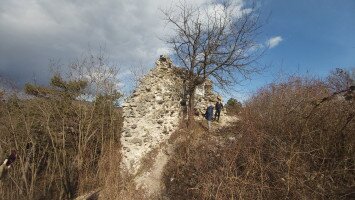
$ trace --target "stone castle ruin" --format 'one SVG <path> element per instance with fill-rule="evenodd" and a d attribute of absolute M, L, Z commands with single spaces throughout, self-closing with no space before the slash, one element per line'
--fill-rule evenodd
<path fill-rule="evenodd" d="M 161 56 L 156 62 L 156 66 L 146 75 L 141 79 L 138 86 L 130 97 L 126 101 L 123 105 L 123 116 L 124 114 L 123 131 L 121 141 L 123 147 L 122 151 L 123 155 L 123 166 L 124 170 L 134 175 L 138 172 L 141 166 L 142 160 L 148 153 L 155 149 L 159 149 L 159 146 L 167 142 L 172 133 L 177 129 L 183 115 L 182 110 L 182 95 L 183 89 L 182 69 L 174 66 L 169 58 L 165 56 Z M 209 102 L 213 103 L 217 102 L 218 96 L 212 92 L 212 85 L 209 80 L 196 90 L 195 100 L 197 110 L 201 118 Z"/>

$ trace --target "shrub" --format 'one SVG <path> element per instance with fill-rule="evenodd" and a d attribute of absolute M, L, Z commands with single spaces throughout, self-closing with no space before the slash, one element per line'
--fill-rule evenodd
<path fill-rule="evenodd" d="M 102 185 L 104 181 L 100 181 L 101 174 L 99 174 L 100 157 L 112 151 L 111 146 L 120 147 L 120 134 L 122 123 L 121 110 L 115 107 L 111 98 L 104 96 L 98 101 L 91 102 L 79 101 L 74 98 L 82 94 L 82 87 L 86 85 L 81 81 L 64 81 L 58 77 L 51 80 L 56 82 L 50 87 L 41 87 L 29 84 L 26 87 L 26 91 L 35 97 L 27 99 L 20 99 L 15 96 L 0 102 L 0 138 L 2 142 L 0 149 L 7 152 L 15 148 L 18 153 L 18 158 L 9 172 L 9 177 L 2 180 L 1 194 L 4 199 L 71 199 L 82 193 L 86 193 Z M 106 165 L 102 159 L 101 166 Z M 116 159 L 120 159 L 119 154 Z"/>
<path fill-rule="evenodd" d="M 349 199 L 354 198 L 355 176 L 355 136 L 355 125 L 354 121 L 355 113 L 354 99 L 346 100 L 340 95 L 333 95 L 327 83 L 319 80 L 298 78 L 291 78 L 284 83 L 272 84 L 258 91 L 247 103 L 240 115 L 243 120 L 234 126 L 226 128 L 212 134 L 206 134 L 198 139 L 186 140 L 180 144 L 166 167 L 165 182 L 167 195 L 172 199 Z"/>
<path fill-rule="evenodd" d="M 225 105 L 226 109 L 228 115 L 235 115 L 239 114 L 242 108 L 242 103 L 235 99 L 234 98 L 230 98 L 227 102 L 226 107 Z"/>

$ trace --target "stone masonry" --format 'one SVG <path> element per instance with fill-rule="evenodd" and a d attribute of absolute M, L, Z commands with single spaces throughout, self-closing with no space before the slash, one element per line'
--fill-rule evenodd
<path fill-rule="evenodd" d="M 174 66 L 169 58 L 165 56 L 161 56 L 156 62 L 156 66 L 146 75 L 141 79 L 138 86 L 131 96 L 123 105 L 123 113 L 124 117 L 123 130 L 121 141 L 123 148 L 123 166 L 125 170 L 132 174 L 136 174 L 141 164 L 142 158 L 153 149 L 158 148 L 160 144 L 165 143 L 173 132 L 177 129 L 182 116 L 182 109 L 180 103 L 182 99 L 182 84 L 183 82 L 181 78 L 182 70 Z M 196 94 L 196 105 L 197 111 L 201 117 L 210 101 L 213 105 L 217 101 L 217 97 L 212 91 L 212 86 L 210 82 L 206 82 L 203 86 L 197 89 Z"/>

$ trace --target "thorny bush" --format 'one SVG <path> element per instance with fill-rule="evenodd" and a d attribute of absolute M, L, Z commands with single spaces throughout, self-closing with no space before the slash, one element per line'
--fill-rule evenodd
<path fill-rule="evenodd" d="M 355 197 L 355 146 L 355 125 L 354 121 L 355 111 L 355 98 L 344 98 L 342 93 L 334 95 L 327 82 L 319 80 L 299 78 L 292 78 L 282 83 L 272 84 L 260 90 L 247 102 L 240 115 L 241 121 L 230 127 L 218 130 L 213 133 L 199 133 L 203 135 L 197 139 L 189 137 L 180 141 L 165 170 L 164 179 L 166 187 L 166 195 L 173 199 L 350 199 Z"/>

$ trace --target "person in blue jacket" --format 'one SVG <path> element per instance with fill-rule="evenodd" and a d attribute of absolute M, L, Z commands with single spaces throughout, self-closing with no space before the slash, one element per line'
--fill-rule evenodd
<path fill-rule="evenodd" d="M 210 103 L 206 110 L 205 115 L 206 120 L 208 121 L 208 130 L 210 130 L 211 125 L 210 125 L 213 118 L 213 109 L 214 109 L 211 103 Z"/>

